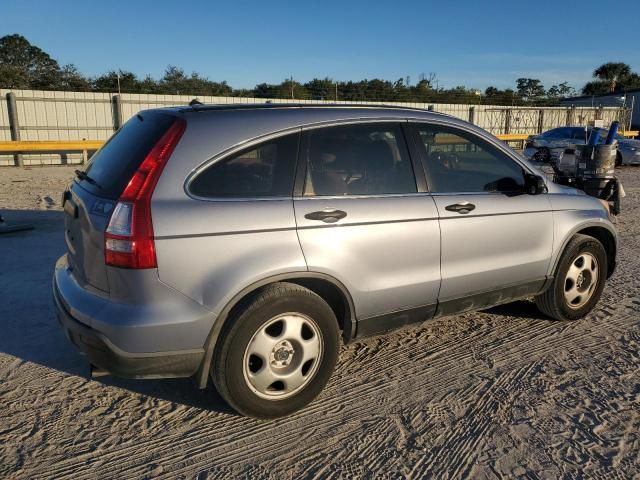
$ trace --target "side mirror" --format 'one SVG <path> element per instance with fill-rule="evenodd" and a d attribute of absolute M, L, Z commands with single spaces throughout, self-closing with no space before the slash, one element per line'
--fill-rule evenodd
<path fill-rule="evenodd" d="M 541 176 L 529 173 L 525 174 L 525 190 L 527 194 L 534 195 L 545 193 L 547 190 L 546 184 L 544 180 Z"/>

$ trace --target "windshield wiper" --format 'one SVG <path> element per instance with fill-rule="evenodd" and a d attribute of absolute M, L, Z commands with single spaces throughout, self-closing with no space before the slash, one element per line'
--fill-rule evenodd
<path fill-rule="evenodd" d="M 75 173 L 75 174 L 80 180 L 84 180 L 100 189 L 102 188 L 99 184 L 84 171 L 77 169 L 76 168 Z"/>

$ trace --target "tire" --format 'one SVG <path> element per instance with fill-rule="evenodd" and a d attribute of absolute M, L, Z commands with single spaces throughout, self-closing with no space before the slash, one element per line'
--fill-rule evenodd
<path fill-rule="evenodd" d="M 599 300 L 606 282 L 607 270 L 607 262 L 606 253 L 602 244 L 594 238 L 586 235 L 578 234 L 571 239 L 566 247 L 558 264 L 552 284 L 541 294 L 535 297 L 536 305 L 541 312 L 553 319 L 565 321 L 570 320 L 577 320 L 584 317 L 592 310 Z"/>
<path fill-rule="evenodd" d="M 226 323 L 216 346 L 211 374 L 217 390 L 232 408 L 243 415 L 263 419 L 270 419 L 288 415 L 306 406 L 322 391 L 332 374 L 337 360 L 340 337 L 338 323 L 332 309 L 321 297 L 309 290 L 296 284 L 281 282 L 264 287 L 238 308 Z"/>
<path fill-rule="evenodd" d="M 534 154 L 534 158 L 536 158 L 538 162 L 539 161 L 544 163 L 548 163 L 549 162 L 551 158 L 551 154 L 549 148 L 545 147 L 540 147 L 536 153 Z"/>
<path fill-rule="evenodd" d="M 617 152 L 616 154 L 615 167 L 619 167 L 623 165 L 623 161 L 622 156 L 620 152 Z"/>

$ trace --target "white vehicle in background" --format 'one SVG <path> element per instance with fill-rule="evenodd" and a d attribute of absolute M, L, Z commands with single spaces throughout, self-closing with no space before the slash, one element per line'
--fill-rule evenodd
<path fill-rule="evenodd" d="M 559 169 L 564 170 L 572 164 L 576 145 L 585 145 L 594 127 L 559 127 L 547 131 L 539 135 L 530 136 L 527 140 L 524 152 L 525 157 L 531 160 L 556 164 Z M 616 138 L 618 146 L 616 158 L 616 166 L 627 165 L 640 165 L 640 140 L 626 138 L 620 134 L 616 134 Z M 600 144 L 607 138 L 608 130 L 600 128 Z"/>

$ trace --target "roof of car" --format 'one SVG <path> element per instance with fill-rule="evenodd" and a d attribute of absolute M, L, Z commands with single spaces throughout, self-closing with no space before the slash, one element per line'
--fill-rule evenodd
<path fill-rule="evenodd" d="M 381 117 L 394 118 L 411 118 L 427 120 L 443 119 L 458 124 L 466 124 L 467 122 L 457 117 L 450 115 L 416 107 L 380 104 L 320 103 L 316 104 L 304 103 L 256 103 L 234 104 L 194 104 L 187 106 L 164 107 L 157 110 L 167 110 L 184 115 L 190 115 L 194 113 L 220 113 L 226 111 L 232 112 L 261 113 L 273 112 L 279 116 L 284 115 L 292 119 L 300 120 L 299 114 L 314 113 L 315 121 L 346 120 L 355 115 L 359 118 L 377 118 Z M 288 114 L 292 114 L 291 118 Z"/>
<path fill-rule="evenodd" d="M 471 130 L 491 140 L 495 140 L 490 133 L 476 125 L 458 117 L 417 107 L 382 104 L 320 103 L 255 103 L 233 104 L 201 104 L 193 102 L 190 106 L 179 106 L 150 109 L 190 117 L 189 121 L 203 122 L 207 123 L 211 120 L 223 122 L 226 128 L 239 128 L 245 136 L 254 137 L 258 135 L 264 135 L 293 128 L 327 124 L 337 122 L 365 121 L 369 119 L 396 121 L 400 119 L 405 120 L 444 122 Z M 229 118 L 220 114 L 230 112 Z M 233 118 L 234 127 L 230 122 Z"/>

